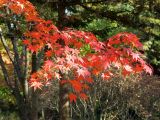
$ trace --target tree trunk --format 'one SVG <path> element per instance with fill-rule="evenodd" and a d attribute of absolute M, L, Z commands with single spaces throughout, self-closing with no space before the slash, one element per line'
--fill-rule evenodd
<path fill-rule="evenodd" d="M 38 120 L 38 91 L 36 90 L 35 92 L 32 87 L 31 96 L 31 120 Z M 37 63 L 37 58 L 36 53 L 33 53 L 32 56 L 32 73 L 36 72 L 38 68 Z"/>
<path fill-rule="evenodd" d="M 37 91 L 33 91 L 32 94 L 32 98 L 31 103 L 32 101 L 31 106 L 31 120 L 38 120 L 38 92 Z"/>
<path fill-rule="evenodd" d="M 25 93 L 21 94 L 20 88 L 23 88 L 22 82 L 24 79 L 22 78 L 24 78 L 22 73 L 22 69 L 20 68 L 21 66 L 19 63 L 20 59 L 19 58 L 17 47 L 16 40 L 12 35 L 10 39 L 11 39 L 14 50 L 14 57 L 12 57 L 10 52 L 9 49 L 10 49 L 2 33 L 2 31 L 0 28 L 0 39 L 9 57 L 12 62 L 12 64 L 14 68 L 13 70 L 14 72 L 13 74 L 14 78 L 10 78 L 10 75 L 4 62 L 0 53 L 0 66 L 1 66 L 4 77 L 6 84 L 10 89 L 10 90 L 14 92 L 12 93 L 16 100 L 18 109 L 18 113 L 21 120 L 32 120 L 28 117 L 30 117 L 29 112 L 30 112 L 29 105 L 27 102 L 25 96 L 24 98 L 24 94 Z"/>
<path fill-rule="evenodd" d="M 70 103 L 68 98 L 69 88 L 67 84 L 63 84 L 63 86 L 60 82 L 59 84 L 59 112 L 60 120 L 71 120 L 70 115 L 70 109 L 69 105 Z M 64 27 L 65 23 L 65 7 L 64 0 L 59 0 L 58 5 L 58 26 L 61 31 Z M 59 44 L 62 44 L 60 45 L 65 46 L 65 44 L 63 40 L 58 40 Z M 63 78 L 64 80 L 63 76 L 64 75 L 60 73 L 62 77 L 61 81 Z"/>
<path fill-rule="evenodd" d="M 69 89 L 68 88 L 68 84 L 62 84 L 64 85 L 60 84 L 59 87 L 59 100 L 60 98 L 59 103 L 59 110 L 60 120 L 71 120 L 70 115 L 70 110 L 68 96 Z"/>
<path fill-rule="evenodd" d="M 58 26 L 60 30 L 63 29 L 65 21 L 65 5 L 63 1 L 64 0 L 59 0 L 58 5 Z"/>
<path fill-rule="evenodd" d="M 29 98 L 28 92 L 29 92 L 28 88 L 27 73 L 27 63 L 28 59 L 25 55 L 26 55 L 26 50 L 22 52 L 19 51 L 19 37 L 21 40 L 22 33 L 17 29 L 16 24 L 12 23 L 12 21 L 6 20 L 5 21 L 6 25 L 8 28 L 8 37 L 11 42 L 12 46 L 8 46 L 7 41 L 9 39 L 5 39 L 2 33 L 3 33 L 1 29 L 0 30 L 0 40 L 10 60 L 13 67 L 13 74 L 14 78 L 11 78 L 9 73 L 0 53 L 0 65 L 2 68 L 5 80 L 6 83 L 13 93 L 14 98 L 15 97 L 17 104 L 19 116 L 21 120 L 38 120 L 38 95 L 36 90 L 36 92 L 32 90 L 30 95 L 32 95 Z M 33 53 L 32 58 L 32 73 L 37 71 L 37 62 L 36 53 Z M 9 15 L 10 15 L 10 11 L 6 6 L 6 14 Z M 16 16 L 14 16 L 15 21 L 16 20 Z M 25 65 L 23 64 L 21 63 L 25 63 Z M 24 48 L 23 46 L 22 50 Z"/>
<path fill-rule="evenodd" d="M 29 116 L 30 112 L 30 109 L 28 101 L 24 98 L 24 96 L 20 94 L 20 89 L 19 91 L 18 86 L 15 86 L 14 90 L 13 88 L 13 95 L 15 96 L 17 104 L 19 117 L 20 117 L 20 120 L 31 120 L 30 115 Z M 16 83 L 15 85 L 17 85 Z"/>
<path fill-rule="evenodd" d="M 29 106 L 27 104 L 23 102 L 24 103 L 21 102 L 18 106 L 18 110 L 19 116 L 21 120 L 34 120 L 32 119 L 31 119 Z"/>

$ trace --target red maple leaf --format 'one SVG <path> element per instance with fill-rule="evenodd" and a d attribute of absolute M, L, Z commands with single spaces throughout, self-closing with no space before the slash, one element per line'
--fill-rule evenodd
<path fill-rule="evenodd" d="M 81 99 L 86 100 L 88 99 L 88 96 L 84 93 L 80 93 L 80 95 L 79 95 Z"/>
<path fill-rule="evenodd" d="M 113 74 L 109 72 L 104 72 L 106 73 L 102 73 L 101 77 L 105 80 L 108 80 Z"/>
<path fill-rule="evenodd" d="M 53 61 L 49 60 L 46 60 L 45 62 L 45 66 L 49 67 L 49 68 L 53 66 L 54 65 Z"/>
<path fill-rule="evenodd" d="M 135 73 L 138 73 L 142 71 L 143 69 L 143 67 L 142 66 L 137 64 L 134 68 Z"/>
<path fill-rule="evenodd" d="M 131 73 L 126 70 L 124 68 L 122 71 L 122 75 L 125 77 L 129 75 Z"/>
<path fill-rule="evenodd" d="M 32 81 L 30 87 L 33 87 L 35 89 L 33 90 L 40 89 L 41 89 L 43 85 L 41 82 L 34 81 L 33 83 Z"/>
<path fill-rule="evenodd" d="M 49 51 L 45 52 L 45 56 L 47 57 L 51 57 L 52 55 L 52 51 L 51 50 L 47 50 Z"/>
<path fill-rule="evenodd" d="M 88 83 L 93 83 L 93 79 L 91 77 L 87 77 L 86 80 Z"/>
<path fill-rule="evenodd" d="M 90 76 L 90 72 L 86 69 L 84 68 L 78 68 L 77 70 L 78 76 L 82 76 L 85 77 Z"/>
<path fill-rule="evenodd" d="M 123 66 L 126 71 L 131 72 L 133 71 L 132 67 L 129 65 L 125 65 Z"/>
<path fill-rule="evenodd" d="M 153 72 L 152 68 L 145 64 L 143 67 L 147 74 L 148 72 L 151 76 Z"/>
<path fill-rule="evenodd" d="M 28 45 L 30 44 L 30 41 L 28 40 L 23 40 L 23 44 Z"/>
<path fill-rule="evenodd" d="M 82 83 L 81 85 L 80 81 L 74 80 L 70 80 L 70 82 L 73 88 L 76 92 L 81 92 L 82 90 Z"/>
<path fill-rule="evenodd" d="M 136 61 L 140 58 L 140 54 L 134 53 L 132 52 L 131 54 L 132 58 L 136 60 Z"/>
<path fill-rule="evenodd" d="M 76 102 L 77 96 L 75 94 L 71 93 L 68 95 L 68 96 L 71 103 L 74 102 Z"/>

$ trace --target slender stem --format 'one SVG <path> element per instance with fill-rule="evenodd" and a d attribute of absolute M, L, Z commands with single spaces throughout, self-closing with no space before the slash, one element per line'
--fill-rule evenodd
<path fill-rule="evenodd" d="M 5 81 L 8 87 L 9 86 L 11 88 L 13 88 L 10 82 L 11 81 L 9 77 L 9 75 L 5 66 L 5 64 L 2 58 L 2 55 L 0 53 L 0 66 L 1 66 L 4 77 Z"/>
<path fill-rule="evenodd" d="M 0 38 L 3 45 L 6 51 L 9 58 L 12 63 L 13 65 L 14 63 L 11 52 L 10 51 L 7 44 L 5 39 L 2 33 L 2 29 L 0 27 Z"/>

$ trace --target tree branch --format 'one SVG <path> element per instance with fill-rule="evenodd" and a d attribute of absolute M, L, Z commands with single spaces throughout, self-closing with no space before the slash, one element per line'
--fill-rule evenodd
<path fill-rule="evenodd" d="M 17 42 L 15 38 L 16 37 L 11 36 L 11 41 L 13 46 L 13 50 L 15 59 L 15 65 L 17 73 L 20 79 L 22 79 L 23 74 L 22 73 L 20 61 L 18 50 L 17 46 Z"/>
<path fill-rule="evenodd" d="M 14 62 L 11 54 L 5 39 L 2 33 L 2 29 L 0 27 L 0 38 L 3 45 L 6 51 L 8 56 L 9 56 L 10 61 L 14 64 Z"/>
<path fill-rule="evenodd" d="M 10 82 L 10 80 L 7 70 L 5 66 L 5 64 L 2 58 L 2 55 L 0 53 L 0 66 L 1 66 L 4 77 L 5 81 L 7 85 L 8 86 L 12 89 L 13 88 Z"/>
<path fill-rule="evenodd" d="M 77 0 L 69 1 L 63 0 L 63 4 L 65 4 L 65 6 L 69 6 L 83 4 L 95 4 L 107 2 L 107 0 Z M 56 0 L 49 0 L 49 3 L 53 3 L 58 4 L 59 0 L 54 1 Z"/>

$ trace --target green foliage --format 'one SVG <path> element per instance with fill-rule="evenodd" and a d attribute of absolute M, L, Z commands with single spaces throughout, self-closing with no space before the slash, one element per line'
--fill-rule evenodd
<path fill-rule="evenodd" d="M 51 20 L 54 20 L 54 22 L 57 21 L 56 16 L 58 15 L 56 11 L 54 11 L 51 7 L 47 6 L 43 6 L 45 7 L 38 7 L 39 9 L 40 14 L 42 17 L 43 18 L 49 20 L 47 19 Z M 39 5 L 38 4 L 38 6 L 39 6 Z"/>
<path fill-rule="evenodd" d="M 0 100 L 1 100 L 6 103 L 15 104 L 15 100 L 11 93 L 10 89 L 4 87 L 0 87 Z"/>
<path fill-rule="evenodd" d="M 150 61 L 153 65 L 160 66 L 160 40 L 154 40 L 152 41 L 147 41 L 145 44 L 145 48 L 147 51 L 147 53 L 148 59 L 152 60 Z"/>
<path fill-rule="evenodd" d="M 151 24 L 160 25 L 160 19 L 153 18 L 149 17 L 145 17 L 144 16 L 140 17 L 141 20 L 147 24 Z"/>
<path fill-rule="evenodd" d="M 117 22 L 111 21 L 104 18 L 104 19 L 97 18 L 99 19 L 94 19 L 90 22 L 88 23 L 85 29 L 87 29 L 89 31 L 93 31 L 104 30 L 105 31 L 107 29 L 112 29 L 117 27 L 118 26 Z"/>
<path fill-rule="evenodd" d="M 108 36 L 112 36 L 109 34 L 115 35 L 111 33 L 113 33 L 113 30 L 117 29 L 119 26 L 119 25 L 116 21 L 112 21 L 105 18 L 100 19 L 99 17 L 98 19 L 94 19 L 91 21 L 85 24 L 87 25 L 82 29 L 93 32 L 99 39 L 103 40 L 107 38 Z"/>
<path fill-rule="evenodd" d="M 84 56 L 88 53 L 92 53 L 90 52 L 92 51 L 90 45 L 88 44 L 84 45 L 80 50 L 80 54 L 83 56 Z"/>
<path fill-rule="evenodd" d="M 123 3 L 122 2 L 118 3 L 116 5 L 116 3 L 108 5 L 107 7 L 108 9 L 109 10 L 117 12 L 123 12 L 128 13 L 126 12 L 131 12 L 135 9 L 133 5 L 130 3 Z M 106 8 L 106 7 L 105 6 L 105 8 Z"/>
<path fill-rule="evenodd" d="M 0 120 L 20 120 L 17 114 L 18 113 L 12 112 L 5 112 L 5 113 L 0 111 Z"/>

